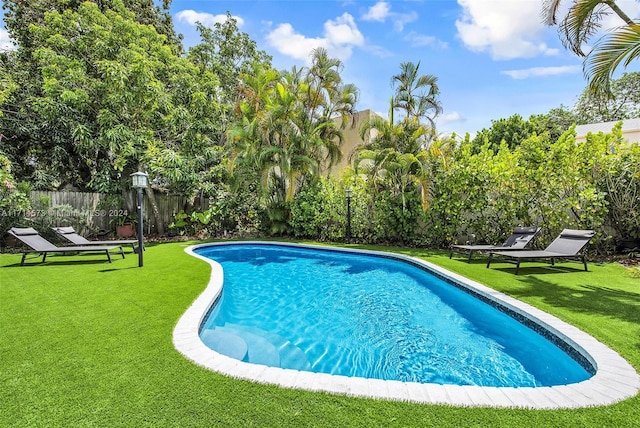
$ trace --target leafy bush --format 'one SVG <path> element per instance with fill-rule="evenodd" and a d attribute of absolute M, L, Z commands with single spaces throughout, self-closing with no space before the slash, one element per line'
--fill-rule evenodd
<path fill-rule="evenodd" d="M 605 195 L 596 186 L 595 174 L 605 159 L 607 151 L 607 141 L 603 138 L 594 138 L 587 142 L 577 143 L 573 132 L 567 132 L 556 142 L 552 144 L 539 138 L 532 138 L 522 143 L 520 156 L 524 167 L 523 183 L 530 189 L 532 213 L 533 217 L 539 219 L 545 230 L 547 240 L 554 238 L 557 233 L 564 228 L 601 229 L 607 212 L 604 200 Z M 541 160 L 531 161 L 542 154 Z"/>
<path fill-rule="evenodd" d="M 434 187 L 435 191 L 431 209 L 427 216 L 431 226 L 432 242 L 439 246 L 455 241 L 461 236 L 476 236 L 479 242 L 499 242 L 517 223 L 529 223 L 526 193 L 520 187 L 519 177 L 521 173 L 517 157 L 503 144 L 495 153 L 492 147 L 487 144 L 480 148 L 474 147 L 469 143 L 465 143 L 456 151 L 455 156 L 447 169 L 437 176 Z"/>
<path fill-rule="evenodd" d="M 170 233 L 182 236 L 193 236 L 201 238 L 207 237 L 215 234 L 219 224 L 216 220 L 214 209 L 210 208 L 203 211 L 195 211 L 188 214 L 183 210 L 180 211 L 174 214 L 174 219 L 169 225 Z"/>
<path fill-rule="evenodd" d="M 611 146 L 613 153 L 609 156 L 607 164 L 603 166 L 598 182 L 600 189 L 605 195 L 608 211 L 606 222 L 616 233 L 618 242 L 640 242 L 640 146 L 637 142 L 630 145 L 617 143 Z"/>
<path fill-rule="evenodd" d="M 31 205 L 27 195 L 29 190 L 27 186 L 21 185 L 17 185 L 11 173 L 11 162 L 7 157 L 0 154 L 0 243 L 4 244 L 4 235 L 10 228 L 18 225 L 26 213 L 30 211 Z"/>
<path fill-rule="evenodd" d="M 346 202 L 344 190 L 346 188 L 333 177 L 326 178 L 322 177 L 318 182 L 303 189 L 298 193 L 292 202 L 290 211 L 291 215 L 290 223 L 293 235 L 299 238 L 310 238 L 325 241 L 339 241 L 344 240 L 346 231 Z"/>

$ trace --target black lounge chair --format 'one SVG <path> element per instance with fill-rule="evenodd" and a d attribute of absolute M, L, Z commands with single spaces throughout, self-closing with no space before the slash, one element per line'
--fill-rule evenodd
<path fill-rule="evenodd" d="M 61 237 L 78 246 L 97 245 L 131 245 L 135 253 L 136 249 L 135 245 L 139 242 L 136 240 L 113 240 L 91 241 L 87 239 L 83 236 L 77 233 L 74 228 L 69 226 L 70 227 L 53 227 L 52 229 Z"/>
<path fill-rule="evenodd" d="M 59 253 L 84 252 L 104 252 L 110 264 L 111 262 L 111 255 L 110 251 L 115 250 L 114 253 L 121 254 L 124 259 L 125 255 L 122 246 L 117 245 L 109 246 L 80 246 L 58 247 L 45 239 L 33 228 L 12 228 L 7 232 L 32 249 L 23 250 L 21 265 L 24 265 L 27 255 L 37 253 L 37 257 L 43 255 L 42 262 L 45 262 L 48 253 Z"/>
<path fill-rule="evenodd" d="M 516 227 L 511 235 L 503 244 L 499 245 L 452 245 L 451 247 L 450 260 L 455 252 L 468 255 L 467 262 L 470 262 L 474 251 L 482 251 L 501 250 L 505 251 L 518 250 L 523 250 L 538 233 L 541 228 L 534 226 L 529 227 Z"/>
<path fill-rule="evenodd" d="M 596 233 L 592 230 L 584 230 L 564 229 L 558 237 L 544 250 L 527 250 L 511 252 L 505 251 L 495 251 L 490 252 L 487 264 L 488 269 L 492 261 L 499 261 L 516 264 L 516 269 L 515 274 L 517 275 L 521 262 L 542 259 L 550 259 L 552 267 L 557 259 L 562 259 L 575 260 L 582 263 L 586 272 L 588 270 L 585 255 L 582 251 Z"/>

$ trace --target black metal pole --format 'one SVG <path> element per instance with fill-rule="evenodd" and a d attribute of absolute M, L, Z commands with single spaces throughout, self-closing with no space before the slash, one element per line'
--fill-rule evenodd
<path fill-rule="evenodd" d="M 143 243 L 143 197 L 142 188 L 138 188 L 138 222 L 138 255 L 139 267 L 143 267 L 143 248 L 144 250 Z"/>
<path fill-rule="evenodd" d="M 349 243 L 351 242 L 351 210 L 350 206 L 351 200 L 351 195 L 347 196 L 347 228 L 346 235 L 348 244 Z"/>

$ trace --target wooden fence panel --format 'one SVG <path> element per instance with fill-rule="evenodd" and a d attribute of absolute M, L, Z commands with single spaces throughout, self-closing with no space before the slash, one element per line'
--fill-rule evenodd
<path fill-rule="evenodd" d="M 125 195 L 125 201 L 122 207 L 105 207 L 100 204 L 106 196 L 99 193 L 77 192 L 31 191 L 30 198 L 33 207 L 32 216 L 35 222 L 43 227 L 62 225 L 71 225 L 83 234 L 92 234 L 100 230 L 115 231 L 118 217 L 125 215 L 130 215 L 137 219 L 137 194 L 134 190 Z M 167 232 L 169 224 L 173 221 L 174 215 L 182 210 L 189 210 L 189 202 L 185 196 L 156 194 L 155 198 L 159 209 L 159 220 Z M 156 235 L 158 229 L 151 205 L 146 194 L 143 196 L 143 221 L 145 234 Z M 198 211 L 206 210 L 209 206 L 208 197 L 196 200 L 192 209 Z"/>
<path fill-rule="evenodd" d="M 107 230 L 109 227 L 109 219 L 99 208 L 102 195 L 97 193 L 32 191 L 30 197 L 33 209 L 32 214 L 34 222 L 45 227 L 60 225 L 72 225 L 78 229 L 82 233 L 103 229 Z"/>

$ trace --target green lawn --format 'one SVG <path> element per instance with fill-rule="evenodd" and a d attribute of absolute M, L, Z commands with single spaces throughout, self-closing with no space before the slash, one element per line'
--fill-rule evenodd
<path fill-rule="evenodd" d="M 172 331 L 179 318 L 204 288 L 208 280 L 209 266 L 183 252 L 188 242 L 148 245 L 144 267 L 139 269 L 137 256 L 129 253 L 125 260 L 115 257 L 112 265 L 103 261 L 103 256 L 50 256 L 45 264 L 19 267 L 20 255 L 0 254 L 0 427 L 55 426 L 143 427 L 172 426 L 275 427 L 320 426 L 341 427 L 404 426 L 623 427 L 640 426 L 640 396 L 611 406 L 572 410 L 540 410 L 465 408 L 373 400 L 287 389 L 232 379 L 195 366 L 172 347 Z M 626 269 L 617 264 L 589 264 L 590 272 L 581 272 L 579 264 L 561 263 L 561 269 L 541 268 L 542 264 L 524 264 L 518 277 L 512 274 L 514 266 L 497 263 L 487 270 L 482 260 L 468 264 L 461 260 L 450 260 L 444 251 L 366 247 L 401 252 L 423 258 L 488 285 L 553 314 L 582 329 L 614 349 L 640 371 L 640 279 L 631 278 Z"/>

